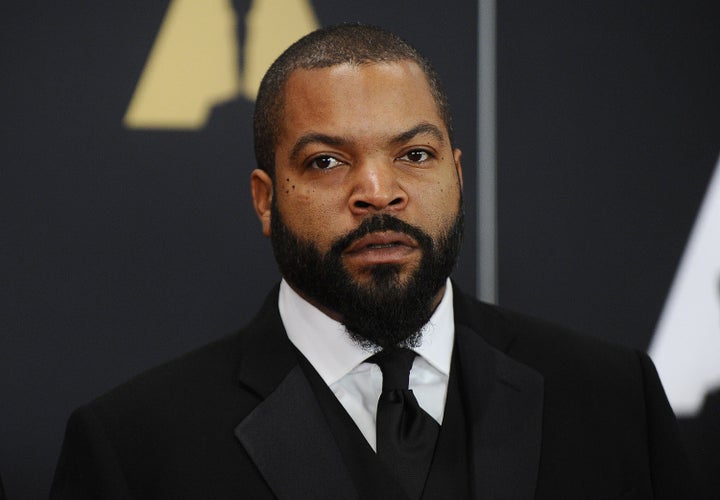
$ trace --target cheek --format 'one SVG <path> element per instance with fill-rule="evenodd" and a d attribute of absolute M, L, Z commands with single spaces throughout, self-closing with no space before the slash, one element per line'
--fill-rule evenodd
<path fill-rule="evenodd" d="M 278 190 L 283 192 L 286 195 L 292 195 L 296 190 L 296 183 L 294 179 L 290 177 L 284 176 L 278 184 Z"/>
<path fill-rule="evenodd" d="M 298 176 L 288 175 L 283 178 L 281 195 L 286 198 L 287 202 L 308 213 L 308 217 L 319 217 L 333 215 L 337 218 L 347 207 L 347 187 L 343 182 L 343 177 L 338 175 L 325 175 L 318 178 L 300 175 Z"/>
<path fill-rule="evenodd" d="M 292 178 L 285 177 L 277 196 L 278 207 L 285 222 L 296 235 L 306 240 L 315 242 L 319 247 L 325 247 L 328 242 L 336 238 L 341 217 L 337 207 L 341 204 L 338 194 L 327 193 L 312 185 L 303 185 L 298 182 L 294 182 Z"/>
<path fill-rule="evenodd" d="M 444 176 L 444 177 L 425 184 L 422 189 L 416 190 L 411 195 L 415 200 L 421 211 L 425 212 L 429 216 L 442 219 L 443 215 L 448 216 L 454 216 L 458 208 L 461 194 L 461 187 L 456 177 Z"/>

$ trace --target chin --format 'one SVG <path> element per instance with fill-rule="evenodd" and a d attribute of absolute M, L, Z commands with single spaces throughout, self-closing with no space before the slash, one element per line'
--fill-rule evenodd
<path fill-rule="evenodd" d="M 406 287 L 417 267 L 416 265 L 411 266 L 396 264 L 378 264 L 358 270 L 346 269 L 348 273 L 359 286 Z"/>

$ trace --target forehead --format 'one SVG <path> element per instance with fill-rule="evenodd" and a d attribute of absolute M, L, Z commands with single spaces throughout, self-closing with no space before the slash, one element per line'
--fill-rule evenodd
<path fill-rule="evenodd" d="M 343 64 L 317 69 L 298 69 L 291 74 L 285 87 L 281 137 L 306 129 L 322 128 L 337 134 L 391 134 L 399 130 L 411 128 L 421 122 L 434 124 L 447 135 L 447 131 L 424 71 L 414 61 L 402 60 L 393 62 L 370 63 L 361 65 Z"/>

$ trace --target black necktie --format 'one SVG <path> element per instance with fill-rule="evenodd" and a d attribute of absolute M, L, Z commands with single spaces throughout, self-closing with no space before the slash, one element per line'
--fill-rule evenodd
<path fill-rule="evenodd" d="M 420 407 L 412 391 L 408 389 L 409 376 L 415 355 L 414 351 L 399 348 L 380 352 L 367 360 L 378 364 L 383 374 L 383 384 L 377 411 L 377 454 L 381 461 L 403 486 L 411 498 L 420 498 L 432 459 L 439 430 L 439 424 Z"/>

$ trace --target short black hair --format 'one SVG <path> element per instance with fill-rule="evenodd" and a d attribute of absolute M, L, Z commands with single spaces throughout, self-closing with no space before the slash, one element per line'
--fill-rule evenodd
<path fill-rule="evenodd" d="M 286 49 L 274 62 L 263 77 L 256 100 L 254 115 L 254 145 L 257 165 L 274 177 L 275 163 L 275 151 L 282 124 L 285 86 L 292 72 L 298 69 L 318 69 L 344 64 L 360 65 L 374 63 L 408 60 L 417 63 L 426 76 L 434 99 L 452 142 L 452 131 L 451 114 L 446 94 L 438 75 L 428 60 L 406 41 L 391 32 L 375 26 L 357 23 L 344 23 L 319 29 L 305 36 Z"/>

